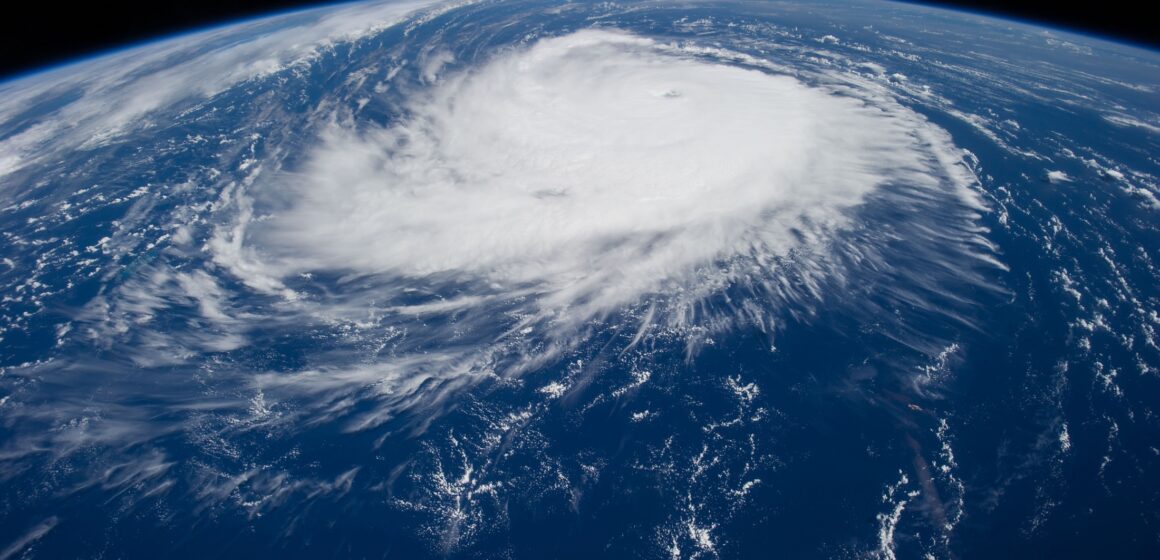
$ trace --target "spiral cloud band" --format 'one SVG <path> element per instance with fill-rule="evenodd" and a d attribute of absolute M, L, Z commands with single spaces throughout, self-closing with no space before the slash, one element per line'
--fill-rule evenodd
<path fill-rule="evenodd" d="M 847 226 L 847 212 L 878 186 L 893 182 L 934 187 L 957 174 L 939 161 L 949 149 L 918 133 L 929 128 L 919 116 L 898 106 L 880 105 L 806 85 L 791 77 L 697 60 L 667 45 L 620 33 L 590 30 L 537 42 L 528 49 L 504 53 L 477 69 L 436 77 L 433 89 L 410 96 L 407 119 L 399 124 L 356 131 L 340 124 L 333 126 L 299 177 L 292 206 L 256 228 L 253 239 L 280 276 L 324 269 L 416 279 L 470 280 L 501 296 L 532 295 L 531 314 L 569 322 L 602 315 L 651 293 L 692 289 L 699 268 L 740 257 L 767 260 L 805 244 L 826 244 L 827 233 Z"/>

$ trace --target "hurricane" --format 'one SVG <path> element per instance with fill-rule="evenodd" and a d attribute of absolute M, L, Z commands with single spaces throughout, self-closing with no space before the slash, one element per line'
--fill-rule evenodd
<path fill-rule="evenodd" d="M 457 2 L 345 4 L 275 15 L 151 43 L 0 84 L 0 526 L 0 558 L 281 556 L 522 558 L 819 556 L 841 558 L 966 557 L 1062 545 L 1080 511 L 1131 513 L 1125 487 L 1152 500 L 1154 454 L 1130 441 L 1153 441 L 1149 400 L 1159 362 L 1156 267 L 1156 52 L 910 4 Z M 1152 524 L 1134 517 L 1122 533 Z"/>

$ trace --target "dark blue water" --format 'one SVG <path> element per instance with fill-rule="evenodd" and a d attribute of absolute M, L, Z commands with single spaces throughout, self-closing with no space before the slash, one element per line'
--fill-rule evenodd
<path fill-rule="evenodd" d="M 153 117 L 158 124 L 122 142 L 80 150 L 3 176 L 0 222 L 3 336 L 0 357 L 0 558 L 170 557 L 402 558 L 919 557 L 1154 557 L 1159 550 L 1160 428 L 1157 419 L 1160 235 L 1148 193 L 1157 192 L 1158 115 L 1157 53 L 995 20 L 903 5 L 726 3 L 610 5 L 518 3 L 465 5 L 350 43 L 338 42 L 307 65 L 235 85 L 209 98 L 182 100 Z M 322 107 L 358 108 L 359 127 L 405 121 L 407 96 L 426 87 L 417 62 L 395 69 L 394 87 L 384 92 L 347 78 L 360 68 L 384 78 L 389 58 L 415 62 L 434 45 L 455 55 L 448 72 L 468 70 L 530 37 L 559 35 L 595 25 L 660 39 L 717 46 L 798 69 L 807 84 L 823 71 L 868 72 L 863 62 L 888 68 L 879 83 L 951 136 L 978 176 L 977 191 L 988 207 L 975 220 L 998 264 L 946 260 L 907 241 L 927 224 L 956 221 L 964 210 L 937 200 L 903 209 L 875 196 L 855 211 L 861 228 L 841 234 L 834 245 L 881 243 L 886 264 L 827 285 L 818 299 L 783 301 L 776 329 L 742 326 L 690 353 L 682 337 L 656 330 L 634 343 L 643 306 L 594 322 L 584 344 L 517 376 L 503 373 L 525 350 L 496 354 L 494 372 L 465 386 L 433 377 L 421 392 L 449 396 L 436 405 L 405 410 L 366 430 L 350 430 L 349 419 L 378 411 L 387 398 L 372 381 L 354 381 L 325 393 L 280 397 L 272 380 L 269 403 L 255 400 L 253 375 L 291 376 L 340 364 L 389 362 L 404 338 L 366 336 L 336 324 L 259 321 L 246 325 L 247 345 L 220 351 L 161 345 L 155 333 L 204 334 L 223 328 L 203 319 L 197 298 L 174 296 L 175 284 L 144 285 L 166 301 L 145 328 L 129 319 L 122 330 L 108 329 L 97 301 L 132 317 L 116 290 L 164 271 L 208 271 L 228 295 L 232 312 L 269 318 L 286 304 L 216 267 L 208 251 L 177 251 L 165 240 L 120 253 L 88 249 L 107 237 L 154 240 L 179 216 L 216 203 L 248 156 L 296 171 L 324 121 Z M 84 94 L 62 87 L 0 123 L 0 140 L 11 138 Z M 363 279 L 336 272 L 298 280 L 293 288 L 318 299 L 357 289 Z M 469 292 L 471 285 L 416 285 L 410 304 Z M 738 285 L 703 304 L 719 311 L 754 295 Z M 263 23 L 247 33 L 263 33 L 317 17 L 311 12 Z M 191 245 L 205 244 L 224 217 L 209 213 Z M 414 343 L 424 352 L 473 341 L 435 339 Z M 789 256 L 782 269 L 791 285 L 805 276 Z M 262 419 L 262 413 L 302 418 L 288 425 Z M 552 396 L 543 387 L 563 379 L 570 389 Z M 480 338 L 500 338 L 504 309 L 495 309 L 497 330 Z M 1140 119 L 1134 126 L 1108 120 L 1112 113 Z M 1047 171 L 1063 171 L 1071 180 L 1049 181 Z"/>

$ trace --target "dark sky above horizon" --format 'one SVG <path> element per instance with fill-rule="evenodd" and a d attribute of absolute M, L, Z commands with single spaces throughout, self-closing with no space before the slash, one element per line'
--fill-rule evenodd
<path fill-rule="evenodd" d="M 306 0 L 171 0 L 146 4 L 137 1 L 90 2 L 63 7 L 50 2 L 30 3 L 9 14 L 0 25 L 0 78 L 32 71 L 115 48 L 191 30 L 264 14 L 304 8 L 329 3 Z M 1152 18 L 1142 12 L 1142 4 L 1118 0 L 1100 3 L 1098 11 L 1090 5 L 1022 1 L 952 0 L 933 0 L 919 3 L 961 8 L 1030 21 L 1160 48 L 1160 30 Z"/>

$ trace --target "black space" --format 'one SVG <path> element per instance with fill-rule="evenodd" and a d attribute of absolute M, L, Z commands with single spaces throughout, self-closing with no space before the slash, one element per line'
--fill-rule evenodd
<path fill-rule="evenodd" d="M 30 2 L 11 7 L 0 25 L 0 77 L 23 73 L 114 48 L 176 33 L 264 14 L 308 7 L 321 3 L 302 0 L 171 0 L 146 4 L 138 2 L 96 2 L 64 4 L 50 1 Z M 1121 0 L 1106 0 L 1095 5 L 1084 3 L 1009 1 L 935 0 L 923 3 L 966 8 L 975 11 L 1039 22 L 1059 27 L 1160 48 L 1160 28 L 1148 14 L 1144 3 Z"/>

